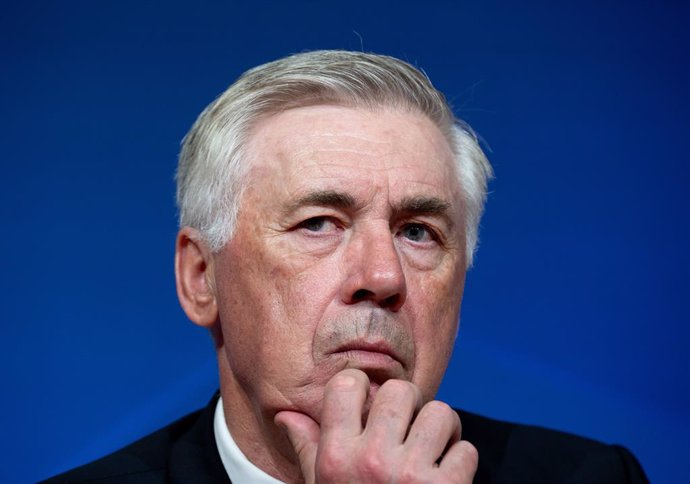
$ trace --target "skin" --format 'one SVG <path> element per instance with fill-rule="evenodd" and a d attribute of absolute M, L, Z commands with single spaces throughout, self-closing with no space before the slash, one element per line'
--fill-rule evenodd
<path fill-rule="evenodd" d="M 177 286 L 181 304 L 192 321 L 212 330 L 217 349 L 223 405 L 230 432 L 244 454 L 267 473 L 287 482 L 391 481 L 429 480 L 470 482 L 476 468 L 476 450 L 462 440 L 458 415 L 442 402 L 432 402 L 448 362 L 456 334 L 466 266 L 462 199 L 450 147 L 432 121 L 417 113 L 391 109 L 372 110 L 337 106 L 311 106 L 291 109 L 266 118 L 254 128 L 247 147 L 247 160 L 251 165 L 248 187 L 243 195 L 235 235 L 219 253 L 211 254 L 193 229 L 183 228 L 178 235 L 176 255 Z M 440 466 L 435 463 L 447 449 Z"/>

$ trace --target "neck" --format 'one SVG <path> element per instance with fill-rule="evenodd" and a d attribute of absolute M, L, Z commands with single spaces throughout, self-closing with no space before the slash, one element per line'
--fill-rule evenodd
<path fill-rule="evenodd" d="M 284 482 L 304 482 L 296 455 L 284 432 L 273 423 L 274 412 L 267 409 L 258 408 L 234 376 L 227 362 L 223 347 L 217 349 L 218 356 L 221 393 L 224 413 L 229 432 L 239 448 L 249 461 L 268 474 Z"/>

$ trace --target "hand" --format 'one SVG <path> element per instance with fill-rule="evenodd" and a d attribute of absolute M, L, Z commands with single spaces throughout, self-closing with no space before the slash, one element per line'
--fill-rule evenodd
<path fill-rule="evenodd" d="M 461 426 L 459 416 L 445 403 L 433 401 L 421 407 L 421 393 L 414 384 L 401 380 L 389 380 L 382 385 L 376 395 L 364 428 L 361 420 L 369 389 L 369 379 L 363 371 L 348 369 L 337 374 L 326 384 L 320 426 L 308 416 L 298 412 L 282 411 L 276 414 L 275 423 L 286 430 L 289 439 L 297 455 L 306 483 L 379 482 L 414 483 L 421 482 L 438 482 L 471 483 L 478 464 L 478 452 L 471 443 L 461 440 Z"/>

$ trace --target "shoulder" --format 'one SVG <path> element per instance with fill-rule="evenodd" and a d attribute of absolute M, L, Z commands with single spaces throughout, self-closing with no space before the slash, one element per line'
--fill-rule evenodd
<path fill-rule="evenodd" d="M 474 444 L 479 453 L 479 468 L 475 483 L 561 483 L 635 483 L 648 483 L 643 470 L 633 455 L 622 446 L 608 445 L 594 440 L 536 426 L 516 424 L 492 419 L 463 411 L 458 411 L 462 424 L 463 438 Z"/>
<path fill-rule="evenodd" d="M 217 392 L 205 408 L 190 414 L 159 430 L 105 457 L 47 480 L 46 483 L 92 483 L 107 484 L 111 483 L 136 484 L 182 483 L 193 482 L 197 484 L 216 483 L 230 483 L 216 446 L 213 425 L 215 410 L 219 395 Z"/>
<path fill-rule="evenodd" d="M 203 411 L 198 411 L 184 417 L 161 429 L 119 450 L 92 462 L 49 479 L 44 483 L 87 483 L 91 482 L 106 483 L 149 483 L 167 482 L 167 471 L 170 455 L 174 446 L 182 437 L 198 420 Z"/>

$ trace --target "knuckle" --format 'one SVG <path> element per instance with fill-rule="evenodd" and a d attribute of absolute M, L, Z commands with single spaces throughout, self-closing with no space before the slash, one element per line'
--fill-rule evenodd
<path fill-rule="evenodd" d="M 320 478 L 326 482 L 331 482 L 341 476 L 344 470 L 347 469 L 348 463 L 344 453 L 334 448 L 330 448 L 326 449 L 323 449 L 319 454 L 315 467 L 316 473 Z"/>
<path fill-rule="evenodd" d="M 412 383 L 400 380 L 387 380 L 381 387 L 376 399 L 381 408 L 386 408 L 389 416 L 397 415 L 405 408 L 414 405 L 417 399 L 416 392 L 416 388 Z"/>
<path fill-rule="evenodd" d="M 478 451 L 475 446 L 468 441 L 461 441 L 460 444 L 463 451 L 464 460 L 468 463 L 467 464 L 475 468 L 478 466 L 479 460 L 479 455 Z"/>
<path fill-rule="evenodd" d="M 453 418 L 458 418 L 456 412 L 446 403 L 438 400 L 434 400 L 429 402 L 425 405 L 430 412 L 441 417 L 450 419 Z"/>
<path fill-rule="evenodd" d="M 374 482 L 382 480 L 387 480 L 388 474 L 391 470 L 389 465 L 386 465 L 385 461 L 379 453 L 375 451 L 371 451 L 364 454 L 361 459 L 360 463 L 361 467 L 360 468 L 363 474 L 363 478 L 368 481 Z"/>
<path fill-rule="evenodd" d="M 414 393 L 414 385 L 410 382 L 404 380 L 394 379 L 390 379 L 383 383 L 381 390 L 385 390 L 393 393 L 400 394 L 410 394 Z"/>
<path fill-rule="evenodd" d="M 422 478 L 421 480 L 419 470 L 415 467 L 409 464 L 404 466 L 399 470 L 398 477 L 397 481 L 403 483 L 416 483 L 425 482 Z"/>

